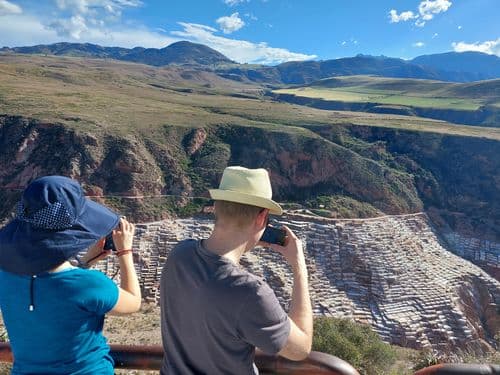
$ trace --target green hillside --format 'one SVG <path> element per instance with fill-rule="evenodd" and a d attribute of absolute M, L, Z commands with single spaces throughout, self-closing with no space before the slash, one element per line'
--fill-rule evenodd
<path fill-rule="evenodd" d="M 375 103 L 435 108 L 476 110 L 482 105 L 494 104 L 498 105 L 500 101 L 500 79 L 469 84 L 449 83 L 437 81 L 410 79 L 397 79 L 369 76 L 350 76 L 348 77 L 339 77 L 321 80 L 307 86 L 275 90 L 276 93 L 284 93 L 329 100 L 361 102 L 371 102 Z"/>
<path fill-rule="evenodd" d="M 416 79 L 397 79 L 369 76 L 349 76 L 324 79 L 302 87 L 293 87 L 274 90 L 275 94 L 286 101 L 286 96 L 298 98 L 317 99 L 323 102 L 340 102 L 352 104 L 354 110 L 371 111 L 383 110 L 392 107 L 395 114 L 406 108 L 408 114 L 412 113 L 419 116 L 441 119 L 446 119 L 446 111 L 448 111 L 451 122 L 461 119 L 455 114 L 459 113 L 468 116 L 471 124 L 476 124 L 479 120 L 488 125 L 495 126 L 499 116 L 497 109 L 500 105 L 500 79 L 465 84 Z M 474 112 L 480 112 L 487 108 L 491 112 L 491 116 L 475 116 L 481 119 L 474 121 Z"/>

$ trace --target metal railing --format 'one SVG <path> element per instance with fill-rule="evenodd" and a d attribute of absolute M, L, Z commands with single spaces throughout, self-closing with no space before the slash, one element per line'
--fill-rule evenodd
<path fill-rule="evenodd" d="M 302 361 L 292 361 L 281 357 L 268 355 L 260 352 L 256 352 L 255 362 L 261 374 L 319 374 L 342 375 L 359 375 L 359 373 L 348 363 L 334 356 L 319 352 L 311 352 L 308 358 Z M 111 355 L 115 362 L 115 368 L 124 369 L 149 370 L 159 370 L 161 366 L 163 355 L 163 350 L 161 346 L 142 346 L 110 345 L 111 349 Z M 13 362 L 13 357 L 9 343 L 0 343 L 0 362 Z"/>
<path fill-rule="evenodd" d="M 500 365 L 476 364 L 437 364 L 417 371 L 414 375 L 481 375 L 489 375 L 500 374 Z"/>
<path fill-rule="evenodd" d="M 358 371 L 348 363 L 334 356 L 319 352 L 311 352 L 308 358 L 302 361 L 292 361 L 281 357 L 269 355 L 256 351 L 255 362 L 261 374 L 286 374 L 290 375 L 311 374 L 350 375 L 359 375 Z M 122 369 L 149 370 L 159 370 L 163 359 L 163 350 L 161 346 L 141 346 L 111 345 L 111 355 L 115 362 L 115 368 Z M 476 364 L 439 364 L 416 371 L 415 375 L 490 375 L 500 374 L 500 365 Z M 12 363 L 13 357 L 9 343 L 0 343 L 0 362 Z"/>

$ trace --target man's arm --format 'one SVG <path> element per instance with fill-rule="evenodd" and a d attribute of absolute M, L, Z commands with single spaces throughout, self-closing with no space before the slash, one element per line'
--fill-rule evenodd
<path fill-rule="evenodd" d="M 281 253 L 286 259 L 292 268 L 293 274 L 293 287 L 291 305 L 289 313 L 290 323 L 290 333 L 287 341 L 284 347 L 278 354 L 286 358 L 293 360 L 301 360 L 306 358 L 309 354 L 311 350 L 313 333 L 313 327 L 312 310 L 308 287 L 308 274 L 301 241 L 288 227 L 284 226 L 284 228 L 287 232 L 287 238 L 284 246 L 275 245 L 271 245 L 271 248 Z"/>

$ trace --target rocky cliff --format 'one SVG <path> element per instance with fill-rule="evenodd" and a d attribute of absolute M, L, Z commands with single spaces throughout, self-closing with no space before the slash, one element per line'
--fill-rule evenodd
<path fill-rule="evenodd" d="M 0 184 L 5 195 L 8 189 L 22 188 L 35 177 L 48 174 L 64 174 L 83 182 L 90 196 L 134 196 L 167 194 L 185 196 L 195 196 L 206 195 L 206 188 L 216 185 L 225 166 L 229 164 L 241 164 L 250 167 L 264 166 L 269 169 L 272 176 L 276 199 L 283 201 L 300 201 L 317 194 L 333 194 L 341 192 L 363 202 L 367 202 L 387 213 L 414 212 L 420 210 L 422 206 L 410 174 L 394 170 L 320 137 L 286 134 L 255 128 L 225 126 L 214 128 L 202 128 L 194 129 L 165 126 L 163 139 L 154 140 L 132 135 L 124 136 L 81 133 L 58 124 L 50 124 L 18 117 L 2 116 L 0 120 L 0 146 L 3 151 L 0 156 Z M 132 201 L 129 213 L 137 219 L 158 218 L 157 213 L 148 211 L 146 199 Z M 11 208 L 6 205 L 3 209 L 4 216 Z"/>
<path fill-rule="evenodd" d="M 334 125 L 305 126 L 311 131 L 300 133 L 285 133 L 262 128 L 226 125 L 198 128 L 166 126 L 154 137 L 132 132 L 125 135 L 87 131 L 83 132 L 61 125 L 15 116 L 0 116 L 0 178 L 1 194 L 5 203 L 0 211 L 3 218 L 12 210 L 15 193 L 12 189 L 21 188 L 38 175 L 63 174 L 80 180 L 91 196 L 117 196 L 111 203 L 120 207 L 135 219 L 150 220 L 168 216 L 168 208 L 149 198 L 125 200 L 119 197 L 169 195 L 185 197 L 206 196 L 207 188 L 216 186 L 223 169 L 228 164 L 267 168 L 271 172 L 276 200 L 300 203 L 318 196 L 345 196 L 389 214 L 413 213 L 426 209 L 441 228 L 456 231 L 465 235 L 499 241 L 500 215 L 500 142 L 494 140 L 401 130 L 372 126 Z"/>

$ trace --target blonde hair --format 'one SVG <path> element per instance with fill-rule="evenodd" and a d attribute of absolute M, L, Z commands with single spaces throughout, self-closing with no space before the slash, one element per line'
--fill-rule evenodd
<path fill-rule="evenodd" d="M 215 213 L 216 223 L 222 221 L 226 222 L 228 221 L 232 223 L 239 228 L 243 228 L 248 226 L 254 221 L 257 216 L 264 208 L 249 205 L 233 202 L 220 200 L 216 200 L 214 205 L 215 207 Z"/>

